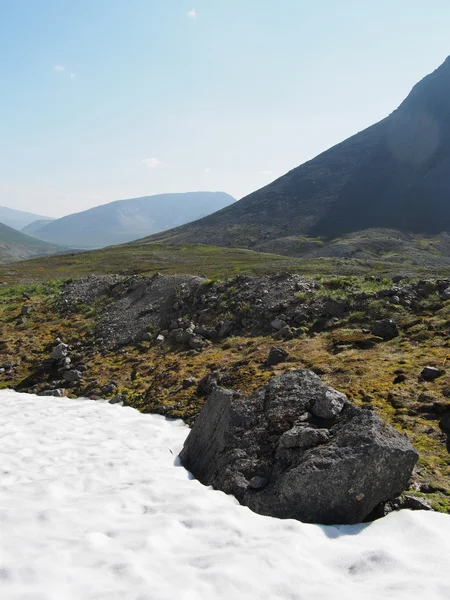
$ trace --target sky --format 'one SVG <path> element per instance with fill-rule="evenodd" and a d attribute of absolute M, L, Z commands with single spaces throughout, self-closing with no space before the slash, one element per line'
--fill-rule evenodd
<path fill-rule="evenodd" d="M 169 192 L 220 190 L 241 198 L 344 139 L 388 115 L 397 107 L 417 81 L 439 66 L 450 53 L 450 2 L 443 0 L 239 0 L 0 0 L 0 205 L 56 217 L 119 199 Z"/>

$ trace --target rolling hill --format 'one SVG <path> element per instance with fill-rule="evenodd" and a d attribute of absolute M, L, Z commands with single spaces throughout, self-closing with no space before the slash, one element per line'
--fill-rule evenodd
<path fill-rule="evenodd" d="M 329 253 L 331 241 L 344 235 L 354 235 L 366 230 L 377 230 L 379 244 L 383 243 L 385 231 L 395 230 L 410 234 L 437 235 L 450 229 L 450 56 L 438 69 L 418 83 L 397 110 L 383 120 L 339 144 L 236 203 L 198 221 L 151 237 L 150 240 L 174 243 L 200 243 L 249 248 L 293 255 L 321 254 L 316 240 L 326 241 Z"/>
<path fill-rule="evenodd" d="M 47 243 L 26 235 L 0 222 L 0 263 L 3 264 L 35 257 L 53 254 L 60 251 L 64 249 L 56 245 Z"/>
<path fill-rule="evenodd" d="M 47 217 L 2 206 L 0 206 L 0 222 L 8 226 L 18 230 L 22 230 L 22 229 L 30 224 L 34 221 L 39 220 L 49 221 L 54 220 L 50 217 Z"/>
<path fill-rule="evenodd" d="M 164 194 L 112 202 L 81 212 L 69 215 L 46 224 L 37 229 L 33 228 L 33 235 L 46 242 L 67 245 L 77 248 L 98 248 L 128 242 L 193 220 L 227 206 L 235 201 L 234 197 L 221 192 L 191 192 L 193 193 Z"/>

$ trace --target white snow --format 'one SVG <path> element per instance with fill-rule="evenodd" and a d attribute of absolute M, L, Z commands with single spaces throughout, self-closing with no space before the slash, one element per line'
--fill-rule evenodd
<path fill-rule="evenodd" d="M 0 599 L 5 600 L 365 600 L 421 598 L 425 600 L 450 599 L 450 516 L 427 512 L 403 511 L 369 525 L 325 527 L 259 516 L 238 505 L 234 499 L 194 481 L 175 459 L 189 430 L 182 424 L 103 402 L 38 397 L 0 391 Z"/>

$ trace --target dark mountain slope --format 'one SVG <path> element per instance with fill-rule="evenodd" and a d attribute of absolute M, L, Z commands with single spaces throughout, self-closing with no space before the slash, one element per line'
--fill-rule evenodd
<path fill-rule="evenodd" d="M 64 249 L 60 247 L 43 242 L 35 238 L 26 235 L 0 222 L 0 263 L 6 263 L 44 255 L 53 254 Z"/>
<path fill-rule="evenodd" d="M 450 231 L 450 56 L 440 68 L 417 84 L 400 107 L 385 119 L 341 143 L 231 206 L 192 224 L 152 237 L 156 240 L 168 240 L 179 243 L 200 242 L 231 246 L 257 247 L 268 240 L 297 236 L 323 237 L 330 239 L 345 234 L 371 228 L 385 228 L 417 233 L 434 234 L 445 230 Z"/>
<path fill-rule="evenodd" d="M 191 192 L 193 193 L 166 194 L 116 201 L 58 219 L 34 231 L 34 235 L 40 239 L 49 242 L 68 245 L 79 248 L 96 248 L 123 243 L 188 222 L 215 211 L 235 201 L 234 197 L 221 192 Z"/>

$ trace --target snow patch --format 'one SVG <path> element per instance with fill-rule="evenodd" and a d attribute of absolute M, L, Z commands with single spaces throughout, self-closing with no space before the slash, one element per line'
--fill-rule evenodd
<path fill-rule="evenodd" d="M 449 599 L 448 566 L 450 562 L 450 516 L 436 513 L 401 511 L 369 525 L 326 527 L 260 516 L 239 505 L 234 498 L 206 487 L 191 478 L 176 458 L 189 431 L 182 423 L 101 402 L 39 397 L 0 391 L 0 597 L 4 600 L 358 600 Z"/>

